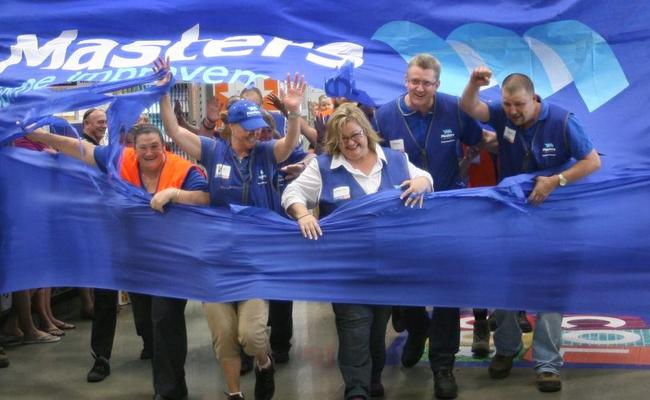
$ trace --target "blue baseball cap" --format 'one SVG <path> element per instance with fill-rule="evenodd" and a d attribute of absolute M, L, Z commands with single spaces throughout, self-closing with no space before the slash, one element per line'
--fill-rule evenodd
<path fill-rule="evenodd" d="M 268 127 L 268 124 L 264 121 L 262 113 L 258 105 L 248 100 L 238 100 L 228 108 L 227 123 L 237 123 L 241 125 L 244 130 L 253 131 L 261 128 Z"/>

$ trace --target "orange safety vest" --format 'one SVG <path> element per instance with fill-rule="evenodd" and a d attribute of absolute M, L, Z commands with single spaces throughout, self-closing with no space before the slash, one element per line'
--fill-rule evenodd
<path fill-rule="evenodd" d="M 168 188 L 181 188 L 190 170 L 194 165 L 190 162 L 175 154 L 165 151 L 166 158 L 161 171 L 156 192 Z M 122 153 L 122 161 L 120 173 L 123 179 L 137 187 L 142 186 L 136 152 L 133 148 L 126 147 Z"/>

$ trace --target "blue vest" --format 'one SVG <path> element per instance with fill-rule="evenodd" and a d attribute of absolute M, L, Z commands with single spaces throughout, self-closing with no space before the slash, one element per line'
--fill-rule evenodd
<path fill-rule="evenodd" d="M 435 191 L 447 190 L 463 187 L 463 183 L 459 176 L 457 147 L 459 140 L 467 134 L 472 134 L 476 137 L 466 144 L 473 145 L 480 140 L 480 128 L 476 125 L 469 127 L 463 120 L 457 97 L 438 92 L 435 98 L 432 120 L 425 137 L 424 148 L 417 143 L 416 139 L 399 107 L 400 97 L 393 102 L 381 106 L 375 113 L 375 126 L 384 140 L 382 146 L 390 146 L 390 141 L 402 139 L 404 143 L 404 150 L 413 164 L 429 172 L 433 178 Z M 464 128 L 472 131 L 463 132 Z"/>
<path fill-rule="evenodd" d="M 523 129 L 517 127 L 506 117 L 504 126 L 496 127 L 499 149 L 499 174 L 501 179 L 523 173 L 528 173 L 559 166 L 571 159 L 571 151 L 567 134 L 567 122 L 571 113 L 557 106 L 546 104 L 548 111 L 546 118 L 537 121 L 527 132 L 529 136 L 525 137 Z M 506 127 L 516 131 L 513 143 L 506 139 L 504 135 Z"/>
<path fill-rule="evenodd" d="M 216 207 L 230 204 L 254 206 L 263 208 L 276 209 L 279 201 L 277 192 L 273 188 L 272 182 L 277 166 L 272 153 L 268 154 L 262 151 L 262 147 L 258 144 L 250 153 L 248 161 L 248 175 L 247 179 L 242 175 L 238 167 L 239 161 L 228 143 L 221 139 L 216 139 L 213 170 L 208 171 L 211 205 Z"/>
<path fill-rule="evenodd" d="M 319 202 L 320 218 L 325 217 L 349 200 L 367 195 L 351 174 L 342 166 L 332 169 L 331 168 L 332 157 L 326 154 L 317 157 L 318 163 L 322 180 L 322 188 Z M 408 165 L 405 156 L 400 152 L 389 149 L 383 149 L 386 157 L 386 162 L 382 161 L 383 165 L 381 173 L 381 181 L 378 191 L 394 189 L 400 185 L 403 181 L 409 179 Z M 349 198 L 338 198 L 341 196 L 335 196 L 335 189 L 347 187 L 349 192 Z"/>

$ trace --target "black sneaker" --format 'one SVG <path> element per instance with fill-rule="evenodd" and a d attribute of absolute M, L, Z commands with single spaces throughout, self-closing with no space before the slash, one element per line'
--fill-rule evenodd
<path fill-rule="evenodd" d="M 479 358 L 484 358 L 488 356 L 490 352 L 489 341 L 490 343 L 490 334 L 489 325 L 487 320 L 479 320 L 474 322 L 473 331 L 473 339 L 471 349 L 474 357 Z"/>
<path fill-rule="evenodd" d="M 490 363 L 488 370 L 490 377 L 494 379 L 502 379 L 507 377 L 512 369 L 513 361 L 516 356 L 517 355 L 507 356 L 496 353 Z"/>
<path fill-rule="evenodd" d="M 110 368 L 109 361 L 105 357 L 93 355 L 95 362 L 92 368 L 87 375 L 87 382 L 99 382 L 104 380 L 110 373 Z"/>
<path fill-rule="evenodd" d="M 519 311 L 518 314 L 518 323 L 520 328 L 523 333 L 528 333 L 532 332 L 532 327 L 529 320 L 528 320 L 526 311 Z"/>
<path fill-rule="evenodd" d="M 240 355 L 241 361 L 240 372 L 240 376 L 241 376 L 245 375 L 253 370 L 254 366 L 254 357 L 248 355 L 241 351 Z"/>
<path fill-rule="evenodd" d="M 436 398 L 443 399 L 453 399 L 457 397 L 458 388 L 451 368 L 434 371 L 434 391 Z"/>
<path fill-rule="evenodd" d="M 243 396 L 244 395 L 236 394 L 230 395 L 227 393 L 225 393 L 227 397 L 227 400 L 245 400 Z"/>
<path fill-rule="evenodd" d="M 412 367 L 420 361 L 422 357 L 424 350 L 424 346 L 426 339 L 426 335 L 422 336 L 410 334 L 408 336 L 402 352 L 401 361 L 403 366 L 408 368 Z"/>
<path fill-rule="evenodd" d="M 254 394 L 255 392 L 255 400 L 268 400 L 272 399 L 275 391 L 274 374 L 275 371 L 273 358 L 269 355 L 269 359 L 271 363 L 271 365 L 264 369 L 260 369 L 257 366 L 255 369 L 256 380 Z"/>

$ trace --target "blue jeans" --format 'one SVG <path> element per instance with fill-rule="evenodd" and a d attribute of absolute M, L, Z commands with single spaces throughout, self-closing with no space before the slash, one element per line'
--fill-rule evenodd
<path fill-rule="evenodd" d="M 369 400 L 369 389 L 371 381 L 379 381 L 385 362 L 385 334 L 388 320 L 391 313 L 391 307 L 353 304 L 342 304 L 336 303 L 332 305 L 336 319 L 336 325 L 339 342 L 338 363 L 345 385 L 345 398 L 348 399 L 359 395 Z"/>
<path fill-rule="evenodd" d="M 559 374 L 559 369 L 563 365 L 563 361 L 560 350 L 562 336 L 561 332 L 562 314 L 553 312 L 539 312 L 537 316 L 533 339 L 533 357 L 537 373 L 548 372 Z M 521 331 L 517 319 L 517 311 L 503 310 L 496 310 L 495 314 L 497 325 L 497 329 L 494 333 L 494 342 L 497 354 L 509 356 L 517 354 L 521 349 L 522 345 L 521 338 Z"/>

